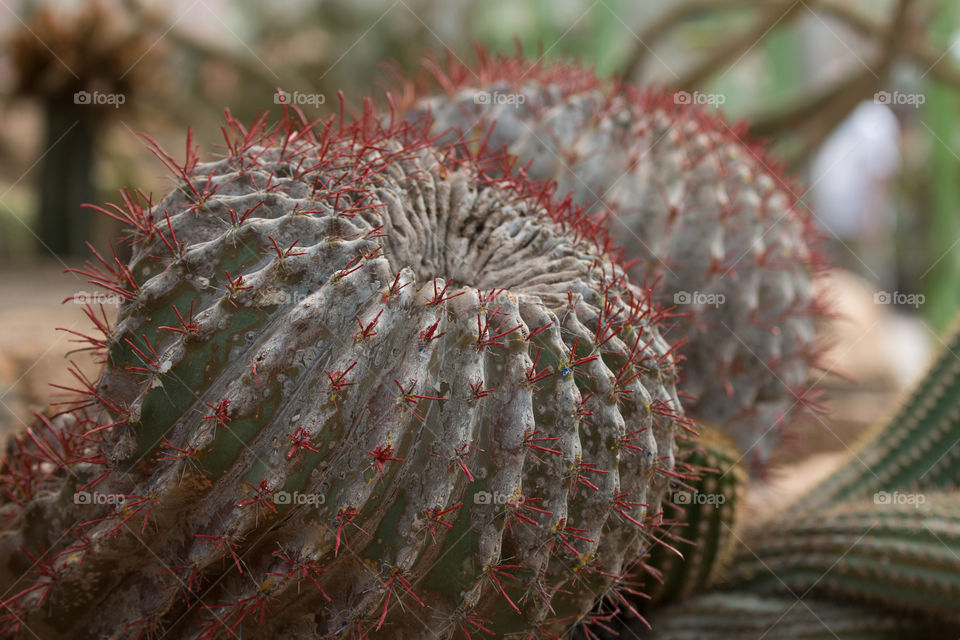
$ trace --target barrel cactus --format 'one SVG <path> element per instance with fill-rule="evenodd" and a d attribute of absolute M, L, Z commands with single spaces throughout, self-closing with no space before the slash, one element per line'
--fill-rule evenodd
<path fill-rule="evenodd" d="M 690 398 L 688 412 L 728 431 L 757 469 L 769 458 L 795 408 L 812 404 L 807 375 L 818 359 L 813 324 L 824 308 L 811 292 L 811 278 L 822 268 L 816 219 L 797 198 L 798 191 L 760 146 L 743 141 L 743 128 L 731 125 L 687 94 L 621 86 L 599 80 L 588 70 L 561 63 L 533 63 L 526 59 L 488 55 L 481 50 L 473 68 L 453 60 L 445 64 L 427 62 L 425 76 L 405 81 L 406 109 L 415 116 L 430 112 L 435 133 L 493 150 L 508 149 L 534 178 L 557 181 L 560 192 L 571 192 L 575 202 L 602 218 L 624 249 L 636 281 L 661 284 L 661 303 L 677 308 L 676 326 L 666 333 L 673 340 L 684 340 L 682 388 Z"/>
<path fill-rule="evenodd" d="M 578 208 L 482 156 L 431 145 L 424 126 L 398 119 L 385 126 L 369 107 L 355 122 L 335 117 L 313 124 L 286 107 L 282 123 L 270 128 L 265 117 L 246 127 L 227 115 L 225 157 L 202 164 L 189 138 L 184 163 L 150 143 L 179 183 L 156 204 L 137 193 L 102 211 L 129 224 L 132 259 L 99 256 L 79 272 L 124 300 L 114 327 L 90 307 L 100 332 L 87 339 L 106 361 L 99 381 L 79 377 L 74 399 L 10 442 L 1 465 L 0 582 L 11 587 L 3 598 L 3 633 L 33 637 L 342 637 L 377 632 L 378 637 L 469 637 L 473 634 L 558 633 L 583 621 L 596 597 L 623 589 L 628 568 L 647 549 L 661 521 L 660 503 L 674 476 L 676 442 L 690 428 L 677 400 L 672 349 L 659 332 L 664 314 L 609 253 L 604 227 Z"/>

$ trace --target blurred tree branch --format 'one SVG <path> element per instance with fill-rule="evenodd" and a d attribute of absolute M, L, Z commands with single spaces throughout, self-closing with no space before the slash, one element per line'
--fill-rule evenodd
<path fill-rule="evenodd" d="M 926 37 L 922 29 L 917 29 L 911 24 L 906 24 L 906 33 L 900 33 L 902 41 L 900 47 L 903 53 L 924 69 L 924 76 L 928 73 L 941 82 L 960 90 L 960 69 L 951 61 L 947 51 L 940 50 Z M 823 12 L 842 21 L 855 31 L 868 37 L 879 37 L 884 31 L 884 25 L 864 14 L 848 6 L 834 1 L 821 0 L 816 4 Z"/>
<path fill-rule="evenodd" d="M 162 12 L 147 10 L 142 0 L 122 0 L 124 5 L 136 19 L 140 20 L 144 29 L 151 29 L 180 49 L 193 54 L 202 59 L 218 61 L 226 64 L 246 78 L 261 85 L 272 93 L 278 88 L 304 90 L 318 87 L 305 76 L 302 69 L 289 65 L 284 65 L 279 73 L 270 68 L 261 60 L 240 54 L 211 42 L 202 40 L 191 36 L 178 29 L 176 24 L 171 24 L 166 13 Z"/>
<path fill-rule="evenodd" d="M 141 0 L 123 0 L 123 4 L 134 19 L 138 20 L 143 29 L 159 33 L 161 38 L 169 39 L 176 46 L 205 58 L 227 62 L 241 74 L 266 86 L 275 89 L 280 83 L 280 79 L 246 58 L 216 45 L 193 38 L 179 31 L 174 24 L 169 24 L 167 13 L 146 10 Z"/>
<path fill-rule="evenodd" d="M 781 0 L 773 4 L 764 3 L 759 17 L 751 27 L 732 37 L 706 55 L 700 63 L 686 73 L 674 83 L 676 88 L 689 91 L 701 86 L 714 74 L 734 63 L 754 47 L 774 28 L 781 27 L 797 16 L 804 5 L 800 0 Z"/>
<path fill-rule="evenodd" d="M 839 124 L 864 100 L 870 98 L 883 87 L 886 82 L 893 64 L 900 53 L 903 40 L 900 36 L 901 29 L 910 23 L 910 8 L 915 0 L 899 0 L 893 13 L 882 35 L 880 50 L 872 64 L 866 65 L 864 69 L 856 71 L 846 80 L 847 88 L 838 92 L 821 108 L 810 112 L 805 120 L 784 121 L 783 125 L 793 128 L 803 125 L 806 129 L 800 147 L 789 162 L 794 166 L 804 163 Z"/>
<path fill-rule="evenodd" d="M 689 20 L 751 6 L 760 14 L 752 24 L 706 54 L 702 60 L 672 84 L 679 89 L 692 90 L 706 83 L 718 72 L 746 54 L 771 31 L 788 25 L 804 9 L 837 19 L 854 32 L 876 43 L 877 50 L 868 64 L 829 84 L 786 106 L 775 107 L 752 118 L 751 133 L 761 137 L 792 135 L 801 138 L 800 148 L 793 153 L 791 166 L 803 163 L 839 123 L 862 101 L 869 98 L 883 87 L 895 62 L 905 57 L 922 68 L 924 74 L 960 91 L 960 70 L 943 50 L 930 40 L 919 10 L 925 6 L 910 0 L 898 0 L 889 19 L 878 20 L 840 0 L 783 0 L 773 3 L 756 0 L 690 0 L 670 7 L 653 20 L 643 31 L 622 69 L 621 77 L 626 80 L 635 77 L 652 51 L 651 45 L 667 36 L 673 30 Z"/>
<path fill-rule="evenodd" d="M 757 0 L 689 0 L 680 4 L 675 4 L 662 13 L 643 29 L 637 38 L 637 42 L 619 74 L 622 79 L 627 80 L 637 75 L 638 71 L 652 52 L 652 45 L 683 22 L 717 12 L 754 5 Z"/>

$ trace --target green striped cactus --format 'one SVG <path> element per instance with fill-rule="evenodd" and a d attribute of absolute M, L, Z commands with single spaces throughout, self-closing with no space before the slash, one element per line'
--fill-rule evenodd
<path fill-rule="evenodd" d="M 658 332 L 663 313 L 608 254 L 605 230 L 581 211 L 515 174 L 430 144 L 421 125 L 381 126 L 369 109 L 355 123 L 333 118 L 311 126 L 286 109 L 283 122 L 271 129 L 263 117 L 247 128 L 228 115 L 225 158 L 202 164 L 188 137 L 185 163 L 152 146 L 180 183 L 156 205 L 135 193 L 102 211 L 129 224 L 133 258 L 102 257 L 78 272 L 124 299 L 115 327 L 89 308 L 102 334 L 87 338 L 106 363 L 99 381 L 80 379 L 76 403 L 57 416 L 45 416 L 12 443 L 4 457 L 0 530 L 0 583 L 12 586 L 2 601 L 4 633 L 55 637 L 314 638 L 379 632 L 379 637 L 470 637 L 472 633 L 559 633 L 583 621 L 596 597 L 623 589 L 626 573 L 659 526 L 661 500 L 673 479 L 676 441 L 688 426 L 677 401 L 672 350 Z"/>
<path fill-rule="evenodd" d="M 815 510 L 839 501 L 866 497 L 883 492 L 933 490 L 960 487 L 960 354 L 960 326 L 952 331 L 936 360 L 923 378 L 904 399 L 895 413 L 868 432 L 838 469 L 812 490 L 800 497 L 792 509 L 806 511 Z"/>
<path fill-rule="evenodd" d="M 853 599 L 877 606 L 920 614 L 955 623 L 960 622 L 957 604 L 960 600 L 960 493 L 915 493 L 880 495 L 876 500 L 839 503 L 817 512 L 795 517 L 783 516 L 775 525 L 757 526 L 743 537 L 744 544 L 727 573 L 727 582 L 739 590 L 762 594 L 789 592 Z"/>
<path fill-rule="evenodd" d="M 662 544 L 654 545 L 645 563 L 655 570 L 651 573 L 655 578 L 645 591 L 644 608 L 650 610 L 676 600 L 681 600 L 702 592 L 720 582 L 738 544 L 737 536 L 742 524 L 742 504 L 746 483 L 745 473 L 740 465 L 740 453 L 727 435 L 716 428 L 706 427 L 696 441 L 687 441 L 681 449 L 680 457 L 689 468 L 691 479 L 675 487 L 665 509 L 665 518 L 673 524 L 661 532 Z"/>
<path fill-rule="evenodd" d="M 734 559 L 713 584 L 714 593 L 702 594 L 651 612 L 652 638 L 747 638 L 765 634 L 788 638 L 867 638 L 958 637 L 960 620 L 956 604 L 960 599 L 960 496 L 957 492 L 951 445 L 958 436 L 950 413 L 957 397 L 952 391 L 956 371 L 957 335 L 953 336 L 926 376 L 892 417 L 870 433 L 833 475 L 793 504 L 772 506 L 750 518 L 738 533 Z M 676 592 L 688 586 L 692 568 L 673 581 L 665 581 L 665 590 Z M 697 545 L 709 553 L 715 539 L 707 530 L 694 536 Z M 628 622 L 628 630 L 643 633 L 642 623 Z M 726 525 L 735 527 L 735 518 L 727 518 Z M 687 596 L 697 592 L 687 587 Z"/>
<path fill-rule="evenodd" d="M 757 640 L 761 638 L 773 638 L 780 640 L 904 640 L 911 638 L 951 638 L 957 635 L 949 626 L 891 612 L 885 612 L 872 608 L 811 598 L 799 599 L 793 596 L 761 596 L 739 593 L 712 593 L 664 609 L 652 620 L 657 632 L 651 636 L 657 640 Z"/>

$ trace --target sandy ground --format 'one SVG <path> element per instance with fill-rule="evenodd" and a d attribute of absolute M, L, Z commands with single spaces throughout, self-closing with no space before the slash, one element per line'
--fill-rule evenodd
<path fill-rule="evenodd" d="M 48 385 L 52 383 L 73 386 L 74 380 L 67 368 L 71 359 L 86 375 L 96 377 L 98 368 L 85 353 L 76 353 L 68 358 L 67 352 L 80 346 L 70 341 L 76 338 L 57 327 L 86 332 L 91 325 L 81 305 L 68 302 L 60 305 L 62 300 L 79 292 L 94 292 L 95 288 L 73 274 L 63 273 L 64 265 L 53 262 L 0 268 L 0 383 L 0 435 L 25 427 L 33 411 L 43 411 L 64 393 Z M 112 319 L 116 312 L 116 307 L 105 307 Z"/>

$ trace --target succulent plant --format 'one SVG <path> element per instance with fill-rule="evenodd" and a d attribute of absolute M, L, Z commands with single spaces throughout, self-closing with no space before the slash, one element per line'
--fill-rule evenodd
<path fill-rule="evenodd" d="M 686 466 L 690 479 L 677 484 L 665 503 L 664 518 L 672 524 L 660 532 L 661 544 L 653 545 L 644 561 L 652 578 L 644 590 L 643 610 L 652 610 L 672 601 L 685 599 L 702 592 L 721 581 L 738 545 L 737 535 L 742 526 L 742 503 L 746 486 L 745 472 L 740 465 L 740 453 L 727 435 L 717 428 L 705 427 L 696 440 L 683 441 L 679 457 Z"/>
<path fill-rule="evenodd" d="M 795 407 L 813 402 L 807 387 L 809 369 L 817 362 L 813 326 L 824 309 L 811 292 L 810 280 L 821 267 L 815 219 L 796 196 L 798 192 L 760 147 L 743 141 L 743 130 L 688 99 L 687 95 L 615 85 L 598 80 L 590 71 L 560 63 L 533 63 L 525 59 L 488 55 L 481 50 L 473 68 L 452 60 L 447 64 L 427 63 L 427 76 L 408 81 L 404 93 L 408 110 L 415 115 L 431 112 L 434 132 L 490 150 L 506 147 L 533 178 L 557 181 L 560 192 L 571 192 L 575 202 L 602 218 L 624 248 L 636 280 L 651 283 L 662 281 L 661 302 L 683 312 L 668 337 L 684 341 L 681 389 L 690 397 L 687 409 L 695 417 L 718 425 L 732 435 L 751 462 L 765 462 Z"/>
<path fill-rule="evenodd" d="M 717 537 L 706 527 L 691 535 L 697 545 L 691 568 L 667 573 L 662 589 L 647 589 L 647 594 L 670 593 L 693 596 L 654 610 L 648 618 L 654 632 L 646 634 L 646 625 L 632 620 L 620 623 L 630 632 L 656 638 L 743 638 L 774 635 L 785 638 L 869 638 L 958 637 L 960 620 L 956 605 L 960 598 L 960 502 L 951 447 L 959 436 L 954 418 L 957 335 L 952 336 L 927 374 L 891 418 L 872 430 L 837 471 L 797 501 L 752 512 L 749 518 L 738 518 L 735 511 L 727 514 L 719 524 L 729 532 L 741 520 L 732 561 L 708 568 L 713 577 L 703 588 L 688 577 L 709 562 Z M 657 546 L 645 563 L 661 567 Z M 716 478 L 704 476 L 698 483 L 716 483 Z M 672 527 L 663 533 L 671 535 L 678 529 Z M 704 446 L 706 453 L 717 447 Z"/>
<path fill-rule="evenodd" d="M 583 621 L 596 597 L 624 589 L 626 571 L 646 549 L 661 520 L 661 500 L 675 476 L 675 444 L 690 427 L 676 398 L 673 351 L 658 331 L 664 314 L 607 253 L 607 232 L 580 209 L 494 162 L 493 157 L 432 147 L 422 125 L 401 121 L 384 126 L 366 105 L 362 117 L 308 122 L 293 108 L 275 128 L 263 116 L 247 128 L 227 114 L 225 157 L 202 164 L 189 136 L 182 164 L 150 142 L 180 182 L 158 204 L 138 193 L 102 210 L 130 225 L 131 260 L 100 256 L 78 272 L 124 300 L 113 328 L 96 308 L 87 310 L 101 332 L 87 340 L 106 362 L 97 382 L 78 377 L 77 397 L 10 442 L 1 468 L 0 583 L 11 585 L 2 603 L 5 634 L 27 629 L 43 637 L 320 637 L 378 632 L 380 637 L 469 636 L 473 633 L 559 632 Z"/>
<path fill-rule="evenodd" d="M 435 74 L 445 91 L 431 117 L 380 116 L 367 100 L 355 121 L 341 115 L 310 122 L 293 106 L 271 127 L 265 114 L 246 127 L 227 113 L 224 157 L 203 164 L 189 134 L 183 163 L 146 139 L 179 183 L 157 203 L 143 192 L 124 193 L 121 204 L 95 208 L 129 226 L 130 261 L 100 254 L 77 272 L 123 301 L 115 325 L 102 308 L 86 307 L 96 335 L 76 334 L 105 366 L 97 381 L 79 373 L 68 398 L 7 443 L 0 470 L 0 636 L 145 638 L 550 637 L 756 638 L 857 638 L 956 637 L 960 631 L 960 507 L 954 454 L 958 335 L 894 418 L 876 430 L 855 453 L 873 472 L 839 470 L 805 499 L 760 518 L 739 509 L 746 479 L 738 464 L 762 430 L 782 423 L 815 355 L 810 329 L 821 308 L 808 291 L 817 264 L 808 218 L 757 150 L 737 142 L 722 120 L 660 94 L 604 85 L 588 72 L 564 65 L 522 66 L 520 60 L 483 58 L 474 90 L 457 64 Z M 685 291 L 726 296 L 722 306 L 690 308 L 677 327 L 686 338 L 687 390 L 704 394 L 689 405 L 722 424 L 699 435 L 681 408 L 670 328 L 672 297 Z M 634 231 L 637 281 L 595 207 L 605 199 Z M 479 113 L 482 136 L 474 143 L 463 130 L 436 138 L 437 120 L 464 125 Z M 419 112 L 430 109 L 411 92 L 401 102 Z M 667 307 L 652 286 L 665 279 Z M 515 96 L 511 112 L 495 94 Z M 558 198 L 554 180 L 575 193 Z"/>

